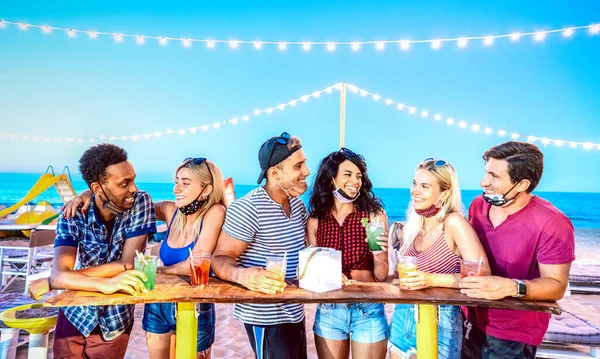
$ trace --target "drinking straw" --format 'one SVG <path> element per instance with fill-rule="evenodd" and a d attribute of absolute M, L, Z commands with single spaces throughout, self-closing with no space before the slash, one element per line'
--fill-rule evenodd
<path fill-rule="evenodd" d="M 140 261 L 144 264 L 144 266 L 148 265 L 147 261 L 145 259 L 137 249 L 136 250 L 136 255 Z"/>
<path fill-rule="evenodd" d="M 483 262 L 483 256 L 481 256 L 478 264 L 480 268 L 482 266 Z"/>
<path fill-rule="evenodd" d="M 287 251 L 284 252 L 284 253 L 282 266 L 280 272 L 280 276 L 283 277 L 284 275 L 284 266 L 287 267 L 286 261 L 287 255 Z"/>
<path fill-rule="evenodd" d="M 191 275 L 192 283 L 198 283 L 198 281 L 196 275 L 196 271 L 194 270 L 193 261 L 193 254 L 191 248 L 188 247 L 188 249 L 190 256 L 190 263 Z"/>

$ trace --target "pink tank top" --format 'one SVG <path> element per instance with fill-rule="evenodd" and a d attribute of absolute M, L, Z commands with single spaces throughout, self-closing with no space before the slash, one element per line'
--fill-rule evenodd
<path fill-rule="evenodd" d="M 451 251 L 446 242 L 443 229 L 441 234 L 430 248 L 420 253 L 415 249 L 413 243 L 406 252 L 406 256 L 413 256 L 418 258 L 418 270 L 423 272 L 432 273 L 451 274 L 460 273 L 460 258 L 455 253 Z"/>

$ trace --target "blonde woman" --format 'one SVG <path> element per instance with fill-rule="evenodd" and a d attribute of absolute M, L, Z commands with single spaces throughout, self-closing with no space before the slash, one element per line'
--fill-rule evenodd
<path fill-rule="evenodd" d="M 461 280 L 460 271 L 460 259 L 482 260 L 482 274 L 489 274 L 490 270 L 485 253 L 476 234 L 463 214 L 460 190 L 456 173 L 452 165 L 444 160 L 431 158 L 426 158 L 417 168 L 410 191 L 412 200 L 407 211 L 407 220 L 405 224 L 397 223 L 392 226 L 390 233 L 390 247 L 403 256 L 412 256 L 417 258 L 417 270 L 409 273 L 399 281 L 402 290 L 418 290 L 430 287 L 441 287 L 458 288 Z M 389 348 L 391 358 L 416 358 L 416 327 L 414 312 L 414 305 L 398 304 L 395 308 L 390 327 Z M 443 305 L 439 307 L 438 342 L 439 359 L 460 359 L 460 348 L 462 341 L 462 320 L 460 307 Z M 391 255 L 390 267 L 395 268 L 395 255 Z"/>
<path fill-rule="evenodd" d="M 174 189 L 175 201 L 163 201 L 155 203 L 156 218 L 166 222 L 168 228 L 161 246 L 159 256 L 164 265 L 158 268 L 159 273 L 190 275 L 189 251 L 196 253 L 213 253 L 225 218 L 225 202 L 223 178 L 220 171 L 215 164 L 204 158 L 188 158 L 176 169 Z M 169 358 L 171 353 L 171 341 L 176 328 L 175 303 L 153 303 L 145 305 L 142 326 L 147 333 L 146 338 L 150 359 Z M 210 358 L 215 335 L 215 311 L 213 303 L 202 303 L 197 305 L 200 313 L 198 319 L 197 358 Z M 87 190 L 65 207 L 65 213 L 75 211 L 80 203 L 84 202 L 83 211 L 87 209 L 89 200 Z"/>

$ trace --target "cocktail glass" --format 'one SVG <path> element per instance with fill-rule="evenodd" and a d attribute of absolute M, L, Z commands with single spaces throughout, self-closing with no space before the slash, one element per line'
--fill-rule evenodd
<path fill-rule="evenodd" d="M 154 287 L 158 264 L 158 256 L 153 256 L 147 255 L 143 256 L 145 263 L 141 261 L 139 257 L 134 257 L 134 269 L 144 272 L 147 278 L 144 284 L 147 290 L 152 290 Z"/>
<path fill-rule="evenodd" d="M 200 253 L 198 254 L 194 254 L 191 260 L 191 274 L 190 274 L 192 286 L 198 286 L 202 287 L 208 283 L 209 276 L 210 272 L 211 253 Z"/>
<path fill-rule="evenodd" d="M 417 265 L 417 257 L 411 256 L 398 256 L 397 271 L 398 269 L 399 280 L 401 280 L 405 277 L 407 273 L 416 271 L 418 266 Z M 402 289 L 402 284 L 400 284 L 400 288 Z"/>
<path fill-rule="evenodd" d="M 267 257 L 266 260 L 266 270 L 270 271 L 278 275 L 281 280 L 284 280 L 286 275 L 287 260 L 282 257 Z"/>
<path fill-rule="evenodd" d="M 378 238 L 384 233 L 385 227 L 385 222 L 371 222 L 366 226 L 366 231 L 369 249 L 372 251 L 378 251 L 382 249 L 380 245 L 377 243 L 380 239 Z"/>
<path fill-rule="evenodd" d="M 461 259 L 460 264 L 461 278 L 464 278 L 470 276 L 481 276 L 482 274 L 482 261 L 468 260 Z"/>

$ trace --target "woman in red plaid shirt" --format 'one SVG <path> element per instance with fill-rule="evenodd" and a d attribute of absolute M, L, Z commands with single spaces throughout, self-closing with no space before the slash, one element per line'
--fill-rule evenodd
<path fill-rule="evenodd" d="M 343 147 L 324 158 L 320 164 L 309 202 L 311 217 L 307 223 L 309 245 L 321 247 L 333 248 L 342 252 L 342 272 L 348 279 L 365 282 L 386 281 L 388 271 L 387 240 L 387 219 L 381 200 L 373 195 L 371 183 L 367 175 L 367 167 L 363 156 Z M 313 330 L 314 330 L 316 347 L 319 358 L 349 358 L 351 348 L 353 358 L 384 358 L 386 354 L 388 326 L 383 304 L 379 303 L 355 303 L 341 304 L 318 304 Z M 369 223 L 380 223 L 383 232 L 378 241 L 369 245 L 376 250 L 371 251 L 366 240 L 367 236 L 365 227 Z"/>

